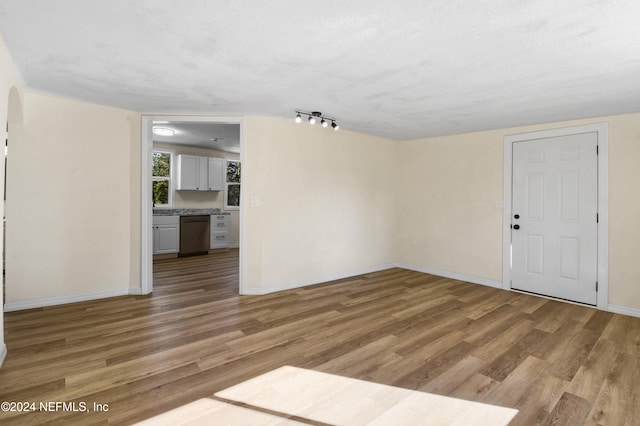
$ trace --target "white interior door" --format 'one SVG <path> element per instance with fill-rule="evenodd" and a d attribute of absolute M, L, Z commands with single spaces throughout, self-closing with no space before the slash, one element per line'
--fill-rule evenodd
<path fill-rule="evenodd" d="M 598 190 L 597 132 L 514 142 L 513 147 L 512 200 L 511 236 L 512 246 L 512 288 L 593 305 L 597 302 L 597 259 L 598 235 L 597 222 Z"/>

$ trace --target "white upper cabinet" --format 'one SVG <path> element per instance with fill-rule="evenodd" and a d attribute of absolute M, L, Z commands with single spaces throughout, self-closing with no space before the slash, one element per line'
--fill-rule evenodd
<path fill-rule="evenodd" d="M 216 158 L 208 157 L 208 190 L 213 191 L 222 191 L 224 188 L 224 159 Z"/>
<path fill-rule="evenodd" d="M 220 158 L 216 158 L 188 155 L 177 155 L 177 179 L 176 190 L 218 191 L 222 191 L 224 188 L 223 184 L 224 180 L 223 170 L 224 160 Z"/>

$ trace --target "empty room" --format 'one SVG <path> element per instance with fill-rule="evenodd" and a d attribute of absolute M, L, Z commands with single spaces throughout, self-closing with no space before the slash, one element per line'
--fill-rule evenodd
<path fill-rule="evenodd" d="M 640 94 L 640 4 L 636 1 L 444 1 L 253 2 L 212 0 L 158 1 L 0 1 L 0 119 L 5 129 L 5 162 L 1 162 L 3 285 L 0 319 L 0 424 L 113 424 L 518 425 L 547 424 L 640 425 Z"/>

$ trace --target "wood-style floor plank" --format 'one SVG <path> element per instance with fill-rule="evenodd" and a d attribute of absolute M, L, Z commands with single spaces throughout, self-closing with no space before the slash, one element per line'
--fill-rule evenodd
<path fill-rule="evenodd" d="M 519 293 L 500 290 L 397 268 L 262 296 L 238 296 L 238 251 L 159 261 L 154 266 L 154 294 L 149 296 L 128 296 L 4 314 L 8 356 L 0 372 L 0 401 L 86 403 L 92 410 L 94 402 L 108 405 L 108 411 L 77 412 L 66 410 L 27 412 L 0 412 L 1 424 L 130 424 L 201 398 L 210 398 L 220 390 L 285 365 L 290 365 L 369 381 L 520 409 L 512 424 L 640 424 L 640 319 Z"/>

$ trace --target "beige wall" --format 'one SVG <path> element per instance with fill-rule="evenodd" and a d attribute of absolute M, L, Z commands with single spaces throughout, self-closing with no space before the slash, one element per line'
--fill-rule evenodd
<path fill-rule="evenodd" d="M 498 281 L 502 278 L 502 210 L 495 207 L 502 205 L 503 165 L 503 148 L 500 136 L 496 133 L 452 136 L 413 141 L 398 142 L 398 153 L 396 197 L 398 214 L 397 231 L 397 260 L 403 263 Z"/>
<path fill-rule="evenodd" d="M 609 303 L 640 310 L 640 265 L 638 261 L 640 253 L 640 119 L 640 114 L 609 117 L 609 241 Z"/>
<path fill-rule="evenodd" d="M 139 157 L 132 160 L 133 147 L 132 138 L 139 138 L 140 115 L 136 113 L 25 90 L 23 100 L 24 124 L 12 140 L 7 179 L 7 302 L 14 304 L 35 299 L 128 291 L 138 267 L 131 264 L 139 258 L 131 251 L 139 248 L 139 237 L 131 218 L 137 207 L 132 182 L 139 166 Z"/>
<path fill-rule="evenodd" d="M 609 304 L 640 309 L 640 264 L 637 260 L 640 249 L 640 233 L 634 231 L 640 228 L 640 165 L 640 114 L 625 115 L 506 129 L 408 141 L 398 142 L 398 173 L 396 189 L 398 220 L 397 233 L 398 261 L 406 264 L 476 277 L 482 280 L 502 281 L 502 249 L 503 143 L 505 135 L 591 123 L 609 122 Z"/>
<path fill-rule="evenodd" d="M 346 275 L 388 264 L 394 260 L 393 248 L 395 215 L 394 196 L 394 171 L 395 143 L 389 140 L 341 130 L 337 132 L 306 124 L 297 124 L 289 119 L 248 117 L 244 122 L 243 180 L 246 247 L 245 292 L 270 291 Z M 251 197 L 259 204 L 251 207 Z"/>
<path fill-rule="evenodd" d="M 225 191 L 213 192 L 187 191 L 177 191 L 173 190 L 173 208 L 218 208 L 223 212 Z M 163 143 L 154 142 L 154 148 L 162 150 L 168 150 L 173 152 L 177 155 L 183 154 L 222 158 L 234 160 L 239 160 L 241 155 L 227 152 L 174 145 Z M 230 234 L 230 245 L 233 247 L 239 247 L 239 210 L 230 210 L 231 217 Z"/>
<path fill-rule="evenodd" d="M 501 281 L 503 137 L 510 134 L 605 121 L 609 123 L 609 304 L 640 310 L 640 232 L 640 190 L 640 113 L 400 142 L 342 130 L 338 132 L 294 123 L 289 119 L 250 117 L 244 118 L 243 197 L 245 221 L 245 291 L 257 293 L 306 284 L 383 267 L 397 262 L 495 281 Z M 140 288 L 140 114 L 41 93 L 18 87 L 24 120 L 11 129 L 8 177 L 7 232 L 7 303 L 88 294 L 100 295 Z M 6 48 L 0 42 L 0 123 L 6 119 L 9 89 L 20 83 Z"/>
<path fill-rule="evenodd" d="M 640 310 L 640 270 L 634 259 L 640 251 L 640 238 L 628 229 L 638 229 L 640 214 L 638 190 L 640 151 L 639 114 L 398 142 L 346 131 L 333 132 L 284 119 L 248 117 L 244 120 L 243 202 L 246 207 L 245 292 L 259 293 L 321 281 L 387 266 L 396 262 L 498 282 L 501 278 L 503 138 L 507 134 L 604 121 L 609 122 L 610 148 L 610 303 Z M 138 114 L 26 90 L 24 97 L 25 123 L 15 151 L 15 163 L 10 163 L 7 292 L 8 302 L 140 288 L 140 122 Z M 95 161 L 107 146 L 118 153 L 106 163 Z M 259 203 L 252 208 L 251 198 Z"/>

